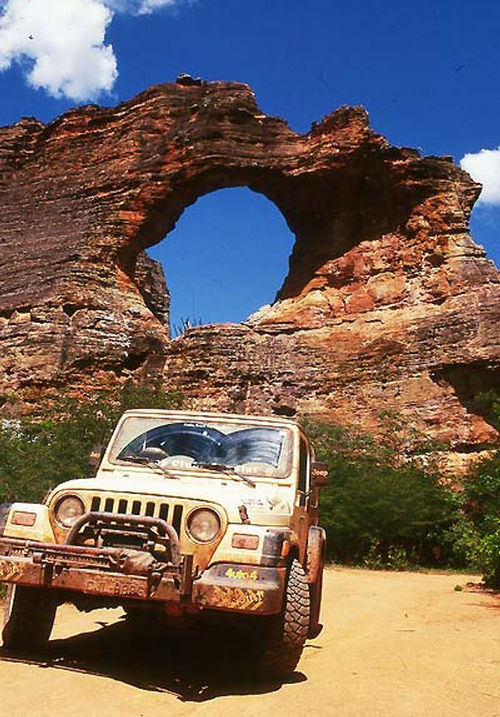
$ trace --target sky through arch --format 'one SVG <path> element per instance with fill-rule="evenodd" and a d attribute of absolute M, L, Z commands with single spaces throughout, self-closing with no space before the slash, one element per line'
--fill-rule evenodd
<path fill-rule="evenodd" d="M 186 319 L 193 323 L 210 323 L 241 322 L 263 305 L 273 302 L 276 295 L 288 273 L 288 262 L 294 243 L 294 237 L 279 209 L 267 198 L 244 187 L 219 190 L 201 197 L 183 213 L 174 229 L 158 244 L 148 250 L 148 254 L 162 263 L 171 297 L 171 325 L 174 329 Z"/>

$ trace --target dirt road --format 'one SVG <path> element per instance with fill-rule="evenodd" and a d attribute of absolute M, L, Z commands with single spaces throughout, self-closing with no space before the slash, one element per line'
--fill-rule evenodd
<path fill-rule="evenodd" d="M 391 573 L 329 569 L 326 575 L 326 591 L 323 618 L 326 627 L 318 639 L 308 643 L 298 669 L 291 681 L 285 684 L 257 684 L 244 680 L 236 660 L 225 657 L 234 646 L 230 636 L 222 637 L 215 627 L 189 635 L 140 634 L 122 619 L 121 611 L 100 610 L 85 616 L 66 606 L 60 608 L 50 646 L 37 660 L 21 661 L 0 651 L 0 715 L 48 717 L 115 717 L 175 717 L 179 716 L 212 717 L 253 716 L 305 717 L 314 709 L 317 716 L 380 717 L 500 717 L 500 596 L 483 593 L 472 587 L 456 593 L 454 586 L 475 580 L 469 576 L 405 573 Z"/>

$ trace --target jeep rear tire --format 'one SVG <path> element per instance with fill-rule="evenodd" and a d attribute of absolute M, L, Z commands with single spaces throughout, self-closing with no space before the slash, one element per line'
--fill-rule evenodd
<path fill-rule="evenodd" d="M 54 622 L 57 605 L 56 595 L 47 590 L 25 586 L 9 585 L 6 599 L 2 633 L 3 645 L 6 649 L 21 650 L 26 650 L 38 648 L 48 641 Z"/>
<path fill-rule="evenodd" d="M 310 594 L 305 572 L 298 560 L 294 559 L 291 564 L 288 574 L 282 611 L 280 615 L 271 618 L 271 624 L 268 632 L 263 637 L 262 652 L 260 656 L 259 669 L 262 676 L 285 677 L 294 671 L 299 661 L 308 633 L 310 617 Z"/>

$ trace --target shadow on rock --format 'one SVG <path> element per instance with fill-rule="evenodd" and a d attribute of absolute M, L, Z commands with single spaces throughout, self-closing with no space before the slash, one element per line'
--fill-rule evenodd
<path fill-rule="evenodd" d="M 199 623 L 181 631 L 167 629 L 155 622 L 126 619 L 111 624 L 99 623 L 104 626 L 98 631 L 79 634 L 69 638 L 50 641 L 42 652 L 23 654 L 0 650 L 1 659 L 29 662 L 42 666 L 78 671 L 107 676 L 145 690 L 170 692 L 183 701 L 201 702 L 225 695 L 262 694 L 278 690 L 284 682 L 257 677 L 254 668 L 254 650 L 251 627 L 223 626 L 216 623 Z M 307 679 L 302 673 L 294 672 L 286 682 L 301 682 Z"/>

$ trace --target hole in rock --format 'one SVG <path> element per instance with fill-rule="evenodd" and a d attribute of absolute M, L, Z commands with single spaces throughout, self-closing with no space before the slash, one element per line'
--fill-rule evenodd
<path fill-rule="evenodd" d="M 185 210 L 174 229 L 158 244 L 148 250 L 148 254 L 162 264 L 171 298 L 170 317 L 173 338 L 183 332 L 187 322 L 192 325 L 243 321 L 263 305 L 272 303 L 288 272 L 288 262 L 294 242 L 294 238 L 278 208 L 267 198 L 244 187 L 219 190 L 203 196 Z"/>
<path fill-rule="evenodd" d="M 63 312 L 70 318 L 77 312 L 80 307 L 77 306 L 72 304 L 66 303 L 65 302 L 62 307 Z"/>

